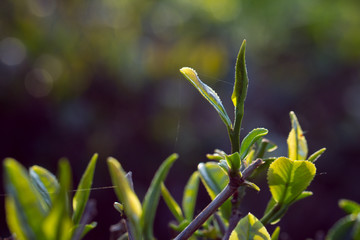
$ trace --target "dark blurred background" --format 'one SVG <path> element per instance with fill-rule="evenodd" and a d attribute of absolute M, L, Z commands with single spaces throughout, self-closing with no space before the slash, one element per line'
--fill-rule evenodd
<path fill-rule="evenodd" d="M 360 2 L 355 0 L 336 1 L 332 0 L 281 0 L 275 1 L 255 0 L 160 0 L 156 1 L 134 0 L 0 0 L 0 159 L 14 157 L 27 167 L 37 163 L 56 173 L 58 160 L 64 156 L 72 162 L 75 188 L 92 154 L 96 152 L 100 155 L 95 174 L 94 187 L 111 186 L 105 158 L 112 156 L 120 160 L 124 168 L 133 172 L 136 192 L 142 198 L 157 168 L 164 159 L 173 152 L 179 153 L 180 157 L 171 170 L 165 184 L 180 203 L 184 185 L 200 161 L 206 161 L 205 154 L 213 152 L 215 147 L 230 152 L 226 129 L 215 111 L 179 73 L 179 67 L 188 66 L 197 70 L 201 79 L 218 92 L 229 114 L 232 114 L 231 96 L 236 56 L 243 39 L 247 39 L 247 64 L 250 81 L 243 125 L 242 137 L 254 127 L 266 127 L 270 132 L 268 138 L 280 146 L 275 155 L 287 155 L 286 139 L 290 128 L 289 111 L 295 111 L 306 134 L 310 154 L 324 146 L 328 149 L 317 163 L 318 174 L 310 187 L 315 195 L 294 205 L 281 222 L 283 239 L 305 239 L 323 235 L 344 213 L 336 206 L 340 197 L 360 201 L 358 173 L 360 169 Z M 96 198 L 98 226 L 86 239 L 109 239 L 109 226 L 120 219 L 112 204 L 116 199 L 112 189 L 92 191 L 91 198 Z M 244 204 L 244 213 L 250 211 L 260 218 L 270 193 L 262 180 L 260 193 L 249 192 Z M 166 223 L 173 218 L 161 200 L 156 220 L 155 233 L 158 239 L 170 239 L 170 231 Z M 10 236 L 5 221 L 3 194 L 0 199 L 0 237 Z M 201 186 L 198 211 L 210 201 Z M 5 191 L 1 183 L 1 195 Z"/>

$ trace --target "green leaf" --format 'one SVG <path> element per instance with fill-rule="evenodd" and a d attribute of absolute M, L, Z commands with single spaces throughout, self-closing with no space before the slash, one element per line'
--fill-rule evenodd
<path fill-rule="evenodd" d="M 328 240 L 352 240 L 352 230 L 356 221 L 356 215 L 349 215 L 344 217 L 337 221 L 334 225 L 329 231 L 325 239 Z"/>
<path fill-rule="evenodd" d="M 205 187 L 209 195 L 212 200 L 224 189 L 229 182 L 229 178 L 225 173 L 218 165 L 217 163 L 213 162 L 209 162 L 205 163 L 200 163 L 198 166 L 198 172 L 199 170 L 201 180 Z M 224 220 L 228 221 L 230 217 L 231 213 L 231 203 L 229 198 L 220 208 L 221 214 L 224 219 Z"/>
<path fill-rule="evenodd" d="M 353 201 L 345 199 L 341 199 L 340 201 L 339 199 L 339 207 L 345 211 L 346 213 L 351 214 L 356 214 L 360 213 L 360 204 L 357 203 Z"/>
<path fill-rule="evenodd" d="M 34 185 L 40 193 L 50 209 L 55 198 L 60 188 L 60 186 L 56 178 L 51 172 L 44 168 L 36 165 L 35 165 L 31 167 L 29 171 L 30 177 Z"/>
<path fill-rule="evenodd" d="M 234 131 L 236 131 L 235 135 L 238 135 L 241 128 L 241 124 L 244 113 L 244 103 L 246 98 L 248 85 L 249 80 L 248 79 L 245 60 L 245 56 L 246 40 L 244 40 L 241 46 L 238 54 L 236 63 L 235 68 L 235 80 L 233 92 L 231 97 L 233 104 L 235 108 L 235 112 Z"/>
<path fill-rule="evenodd" d="M 257 129 L 253 129 L 243 140 L 241 144 L 240 151 L 240 155 L 241 159 L 244 159 L 248 153 L 252 145 L 261 137 L 267 134 L 268 132 L 268 130 L 264 128 L 255 128 Z"/>
<path fill-rule="evenodd" d="M 146 240 L 150 240 L 154 239 L 153 234 L 153 223 L 157 206 L 158 204 L 161 191 L 161 184 L 165 179 L 171 166 L 178 157 L 178 154 L 173 154 L 167 158 L 161 165 L 157 171 L 145 196 L 143 203 L 143 213 L 141 219 L 141 226 L 143 227 L 144 239 Z"/>
<path fill-rule="evenodd" d="M 227 113 L 219 97 L 215 91 L 201 81 L 198 76 L 195 70 L 191 68 L 187 67 L 184 67 L 180 69 L 180 71 L 192 84 L 202 95 L 205 99 L 209 101 L 210 103 L 216 110 L 227 127 L 229 130 L 231 127 L 231 122 Z"/>
<path fill-rule="evenodd" d="M 231 172 L 238 173 L 240 168 L 241 162 L 240 156 L 238 152 L 236 152 L 231 155 L 226 155 L 225 158 L 227 162 L 230 167 Z"/>
<path fill-rule="evenodd" d="M 161 193 L 164 200 L 169 209 L 174 216 L 178 222 L 182 222 L 184 219 L 182 212 L 180 207 L 173 197 L 172 197 L 170 193 L 163 183 L 161 185 Z"/>
<path fill-rule="evenodd" d="M 308 150 L 307 143 L 300 125 L 296 116 L 294 112 L 290 111 L 290 116 L 292 127 L 287 140 L 288 146 L 289 158 L 293 160 L 304 160 L 307 158 Z"/>
<path fill-rule="evenodd" d="M 295 200 L 309 185 L 313 179 L 316 172 L 316 168 L 314 164 L 308 161 L 300 160 L 291 160 L 284 157 L 280 157 L 273 162 L 269 167 L 267 179 L 268 179 L 268 184 L 272 195 L 275 201 L 281 204 L 288 204 Z"/>
<path fill-rule="evenodd" d="M 185 186 L 184 193 L 183 192 L 182 206 L 184 213 L 186 219 L 190 221 L 193 219 L 194 215 L 194 211 L 198 192 L 199 184 L 199 175 L 198 171 L 195 171 L 190 177 L 188 181 Z"/>
<path fill-rule="evenodd" d="M 246 186 L 247 186 L 257 191 L 260 191 L 260 189 L 255 183 L 245 180 L 243 184 Z"/>
<path fill-rule="evenodd" d="M 44 199 L 32 183 L 26 169 L 19 163 L 15 159 L 8 158 L 3 161 L 4 166 L 5 186 L 6 192 L 8 196 L 7 199 L 6 215 L 13 214 L 15 215 L 7 218 L 10 231 L 20 236 L 26 236 L 26 239 L 42 239 L 43 237 L 40 227 L 42 222 L 47 214 L 48 208 Z"/>
<path fill-rule="evenodd" d="M 125 213 L 129 221 L 130 226 L 130 230 L 135 238 L 136 239 L 142 239 L 142 232 L 140 224 L 140 220 L 142 213 L 142 209 L 141 204 L 137 196 L 131 188 L 129 183 L 125 175 L 126 175 L 123 169 L 118 161 L 110 156 L 107 161 L 109 170 L 113 185 L 115 186 L 115 192 L 120 202 L 123 204 Z"/>
<path fill-rule="evenodd" d="M 270 236 L 263 224 L 253 215 L 249 212 L 248 215 L 240 220 L 236 227 L 235 228 L 232 232 L 230 236 L 230 240 L 271 240 Z"/>
<path fill-rule="evenodd" d="M 278 225 L 274 231 L 271 236 L 271 240 L 278 240 L 280 233 L 280 228 Z"/>
<path fill-rule="evenodd" d="M 224 173 L 228 175 L 230 171 L 230 168 L 226 160 L 220 160 L 218 164 L 224 172 Z"/>
<path fill-rule="evenodd" d="M 32 231 L 26 223 L 22 221 L 23 216 L 18 212 L 14 198 L 11 196 L 6 196 L 5 199 L 6 220 L 8 226 L 11 232 L 12 233 L 16 235 L 16 239 L 18 240 L 22 240 L 35 239 Z"/>
<path fill-rule="evenodd" d="M 323 148 L 319 150 L 312 154 L 308 159 L 308 161 L 314 162 L 325 152 L 326 148 Z"/>
<path fill-rule="evenodd" d="M 68 161 L 64 159 L 59 161 L 59 170 L 58 177 L 60 185 L 60 190 L 56 196 L 53 206 L 50 212 L 46 217 L 42 225 L 42 229 L 46 237 L 43 239 L 52 240 L 70 240 L 72 236 L 73 223 L 70 217 L 70 211 L 69 206 L 68 193 L 71 189 L 71 183 L 72 179 L 71 172 L 71 168 Z"/>
<path fill-rule="evenodd" d="M 97 158 L 98 158 L 98 154 L 94 154 L 87 167 L 80 181 L 72 202 L 73 208 L 73 213 L 72 217 L 74 224 L 79 224 L 90 194 L 93 179 Z"/>

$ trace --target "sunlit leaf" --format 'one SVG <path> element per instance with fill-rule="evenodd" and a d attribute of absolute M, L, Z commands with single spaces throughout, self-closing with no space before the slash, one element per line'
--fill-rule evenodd
<path fill-rule="evenodd" d="M 275 201 L 279 203 L 289 204 L 293 201 L 307 188 L 314 177 L 316 172 L 316 168 L 314 164 L 308 161 L 300 160 L 291 160 L 284 157 L 280 157 L 273 162 L 269 167 L 267 179 L 268 179 L 268 184 L 272 195 Z"/>
<path fill-rule="evenodd" d="M 353 201 L 345 199 L 341 199 L 340 201 L 339 199 L 339 207 L 345 211 L 346 213 L 351 214 L 356 214 L 360 213 L 360 204 L 357 203 Z"/>
<path fill-rule="evenodd" d="M 244 159 L 248 153 L 252 145 L 261 137 L 267 134 L 268 132 L 268 130 L 264 128 L 255 128 L 257 129 L 253 129 L 242 141 L 240 149 L 240 155 L 241 159 Z"/>
<path fill-rule="evenodd" d="M 193 219 L 194 215 L 194 211 L 198 192 L 199 182 L 199 175 L 198 171 L 195 171 L 190 177 L 188 181 L 185 186 L 184 193 L 183 192 L 182 206 L 184 213 L 186 219 L 191 221 Z"/>
<path fill-rule="evenodd" d="M 274 231 L 271 236 L 271 240 L 278 240 L 280 233 L 280 228 L 278 225 Z"/>
<path fill-rule="evenodd" d="M 230 155 L 226 155 L 225 158 L 227 162 L 230 167 L 230 169 L 233 173 L 234 172 L 238 173 L 240 168 L 241 162 L 240 156 L 238 152 L 236 152 Z"/>
<path fill-rule="evenodd" d="M 172 197 L 170 193 L 163 183 L 161 185 L 161 194 L 166 204 L 171 212 L 178 222 L 182 222 L 184 219 L 181 208 L 180 207 L 173 197 Z"/>
<path fill-rule="evenodd" d="M 80 181 L 72 202 L 73 206 L 73 213 L 72 217 L 74 224 L 79 224 L 83 213 L 87 203 L 90 193 L 94 174 L 96 163 L 98 156 L 98 154 L 94 154 L 87 167 Z"/>
<path fill-rule="evenodd" d="M 42 232 L 40 228 L 43 221 L 48 211 L 48 207 L 45 201 L 35 187 L 34 187 L 26 170 L 22 165 L 15 160 L 10 158 L 8 158 L 3 161 L 5 176 L 5 188 L 8 195 L 7 205 L 8 207 L 6 214 L 16 214 L 12 217 L 8 218 L 8 224 L 11 231 L 17 234 L 15 231 L 22 229 L 19 233 L 20 237 L 26 235 L 27 239 L 39 239 L 43 238 Z M 21 226 L 17 225 L 21 222 Z"/>
<path fill-rule="evenodd" d="M 34 234 L 28 225 L 24 223 L 21 219 L 22 218 L 23 218 L 18 211 L 16 206 L 15 201 L 12 196 L 6 196 L 5 199 L 6 220 L 8 226 L 11 232 L 16 234 L 16 236 L 17 240 L 23 240 L 34 239 Z"/>
<path fill-rule="evenodd" d="M 165 179 L 167 175 L 169 170 L 174 162 L 178 158 L 178 154 L 173 154 L 167 158 L 161 165 L 157 171 L 145 196 L 143 203 L 143 213 L 141 219 L 141 225 L 143 229 L 144 237 L 145 240 L 153 240 L 153 226 L 155 214 L 159 200 L 160 195 L 161 191 L 161 184 Z"/>
<path fill-rule="evenodd" d="M 46 202 L 49 208 L 51 207 L 55 197 L 58 192 L 60 188 L 59 184 L 56 177 L 50 172 L 46 169 L 42 167 L 35 165 L 30 168 L 29 173 L 32 181 L 34 185 L 38 190 L 43 197 L 43 198 Z"/>
<path fill-rule="evenodd" d="M 46 237 L 45 239 L 52 240 L 67 240 L 71 239 L 72 235 L 73 224 L 71 220 L 70 213 L 68 198 L 68 192 L 70 191 L 72 178 L 71 175 L 71 170 L 68 160 L 62 159 L 59 163 L 59 170 L 58 177 L 60 186 L 60 190 L 57 194 L 50 212 L 46 217 L 42 225 L 42 229 Z"/>
<path fill-rule="evenodd" d="M 142 231 L 140 225 L 140 220 L 142 213 L 142 207 L 140 202 L 137 196 L 131 188 L 129 183 L 125 175 L 126 175 L 123 169 L 118 161 L 110 156 L 107 161 L 109 170 L 113 185 L 115 186 L 115 192 L 119 200 L 124 206 L 124 210 L 129 221 L 132 233 L 136 239 L 141 239 Z"/>
<path fill-rule="evenodd" d="M 202 82 L 199 78 L 195 70 L 191 68 L 187 67 L 184 67 L 180 69 L 180 71 L 193 85 L 202 95 L 205 99 L 209 101 L 210 103 L 216 110 L 227 127 L 228 129 L 231 128 L 231 122 L 225 109 L 223 106 L 221 101 L 219 97 L 216 92 L 207 85 Z"/>
<path fill-rule="evenodd" d="M 236 63 L 235 68 L 235 80 L 233 92 L 231 97 L 235 110 L 234 109 L 235 114 L 234 127 L 233 126 L 234 132 L 233 132 L 236 137 L 240 135 L 241 126 L 242 120 L 244 113 L 244 103 L 246 98 L 248 85 L 249 80 L 248 79 L 245 60 L 245 56 L 246 40 L 244 40 L 241 46 L 238 54 Z"/>
<path fill-rule="evenodd" d="M 288 146 L 289 158 L 293 160 L 304 160 L 307 158 L 308 150 L 307 143 L 303 132 L 296 116 L 294 112 L 290 111 L 290 116 L 292 128 L 290 132 L 287 140 Z"/>
<path fill-rule="evenodd" d="M 249 212 L 248 215 L 240 220 L 236 227 L 235 228 L 232 232 L 230 236 L 230 240 L 271 240 L 270 236 L 263 224 L 253 215 Z"/>
<path fill-rule="evenodd" d="M 326 148 L 323 148 L 319 150 L 312 154 L 308 159 L 308 161 L 314 162 L 325 152 Z"/>
<path fill-rule="evenodd" d="M 213 162 L 208 162 L 206 163 L 200 163 L 198 166 L 198 170 L 200 174 L 200 177 L 209 195 L 212 200 L 224 189 L 229 182 L 229 178 L 225 173 L 218 165 L 217 163 Z M 231 211 L 231 203 L 229 198 L 220 208 L 222 217 L 226 220 L 230 219 Z"/>

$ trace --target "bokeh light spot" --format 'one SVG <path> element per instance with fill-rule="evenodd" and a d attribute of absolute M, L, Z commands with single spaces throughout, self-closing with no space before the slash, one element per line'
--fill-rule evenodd
<path fill-rule="evenodd" d="M 56 1 L 54 0 L 28 0 L 28 5 L 31 12 L 33 14 L 36 16 L 41 17 L 45 17 L 49 16 L 53 14 L 56 8 Z"/>
<path fill-rule="evenodd" d="M 46 70 L 42 69 L 33 69 L 32 71 L 28 73 L 25 79 L 25 87 L 29 94 L 35 97 L 39 98 L 47 96 L 50 92 L 53 86 L 53 79 L 52 77 Z"/>
<path fill-rule="evenodd" d="M 25 46 L 19 39 L 10 37 L 8 37 L 3 39 L 0 43 L 0 58 L 3 63 L 9 66 L 12 66 L 20 64 L 25 58 L 26 56 L 26 50 Z"/>

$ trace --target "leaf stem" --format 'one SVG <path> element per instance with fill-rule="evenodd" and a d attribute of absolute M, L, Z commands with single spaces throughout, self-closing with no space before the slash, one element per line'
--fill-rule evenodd
<path fill-rule="evenodd" d="M 276 203 L 272 209 L 265 215 L 260 219 L 262 220 L 260 220 L 264 226 L 265 226 L 270 223 L 273 218 L 278 212 L 281 209 L 282 205 L 278 203 Z"/>

